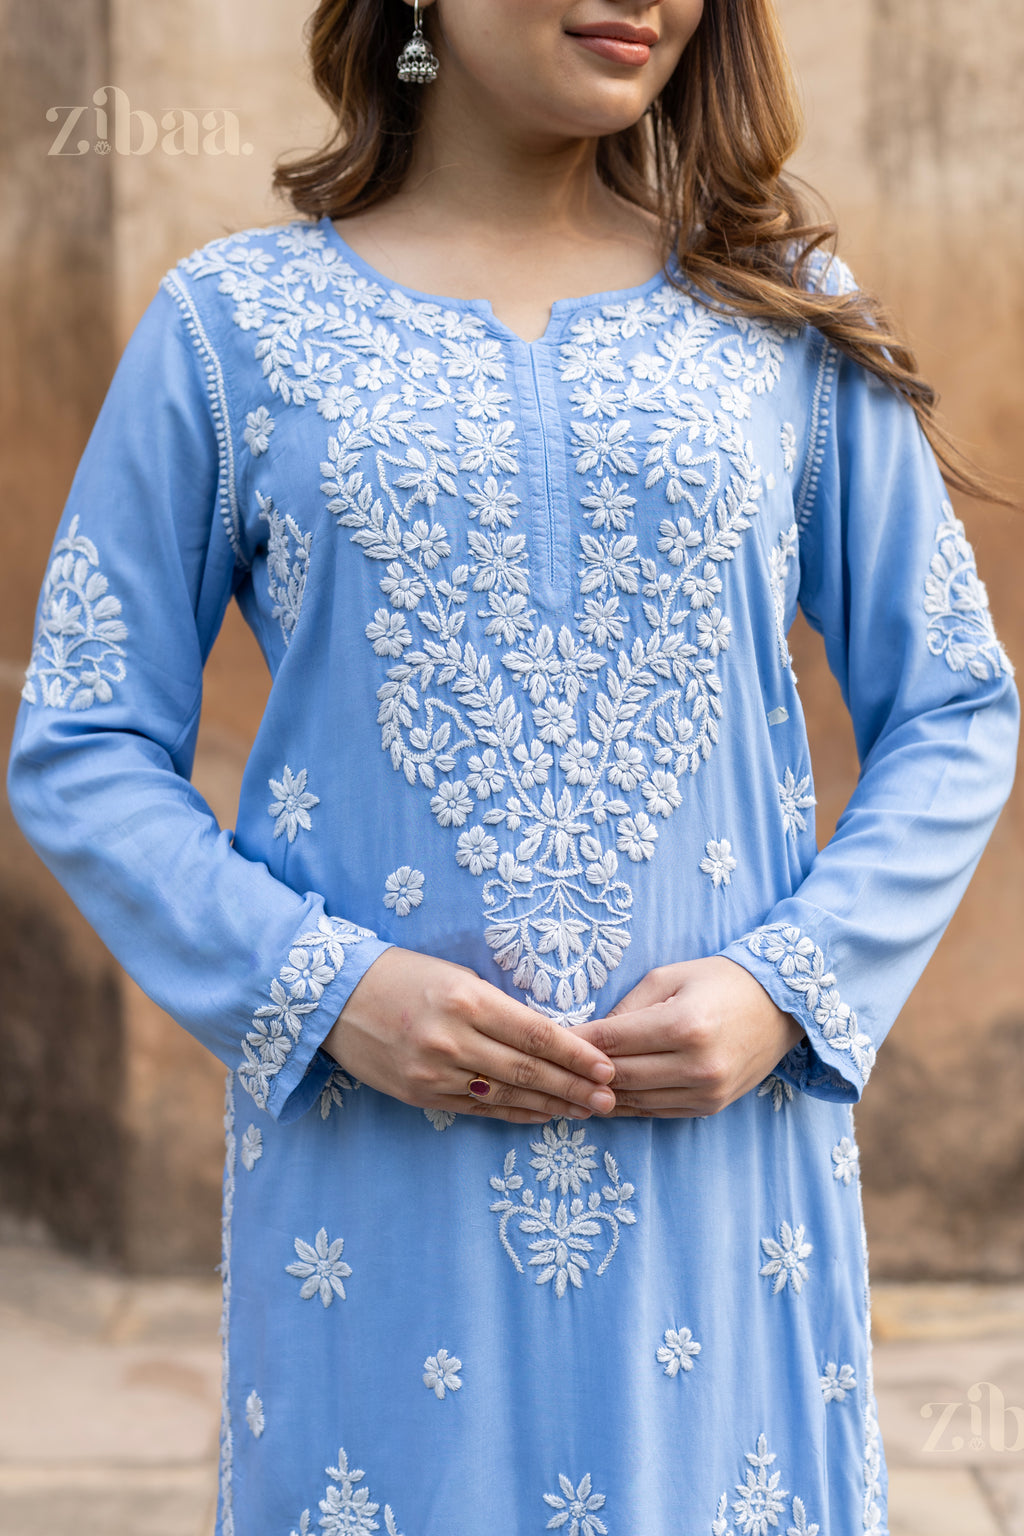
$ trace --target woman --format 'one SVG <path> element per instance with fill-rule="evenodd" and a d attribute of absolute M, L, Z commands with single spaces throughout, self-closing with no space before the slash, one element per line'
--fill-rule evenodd
<path fill-rule="evenodd" d="M 323 0 L 311 24 L 315 79 L 340 119 L 326 151 L 278 172 L 303 219 L 214 241 L 169 272 L 127 350 L 74 483 L 48 574 L 10 778 L 20 823 L 129 971 L 228 1065 L 221 1532 L 479 1536 L 885 1532 L 885 1475 L 872 1391 L 865 1258 L 852 1113 L 881 1042 L 957 903 L 1009 788 L 1017 715 L 1009 668 L 922 427 L 938 442 L 952 484 L 977 485 L 937 434 L 930 393 L 879 308 L 826 258 L 780 168 L 793 143 L 793 97 L 768 0 L 441 0 L 422 17 L 395 0 Z M 231 836 L 188 784 L 205 659 L 232 594 L 259 638 L 274 680 Z M 857 731 L 862 778 L 835 837 L 817 854 L 806 734 L 785 636 L 798 602 L 824 639 Z"/>

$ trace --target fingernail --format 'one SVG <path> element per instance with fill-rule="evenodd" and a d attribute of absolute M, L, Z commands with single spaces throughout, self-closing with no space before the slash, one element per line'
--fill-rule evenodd
<path fill-rule="evenodd" d="M 591 1108 L 599 1113 L 608 1113 L 615 1107 L 615 1095 L 605 1089 L 592 1094 L 588 1102 Z"/>
<path fill-rule="evenodd" d="M 591 1076 L 594 1081 L 606 1084 L 611 1082 L 615 1074 L 615 1066 L 610 1062 L 603 1062 L 595 1065 L 591 1072 Z"/>

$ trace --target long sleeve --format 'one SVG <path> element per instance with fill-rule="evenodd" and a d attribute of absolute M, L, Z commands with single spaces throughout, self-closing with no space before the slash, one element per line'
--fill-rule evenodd
<path fill-rule="evenodd" d="M 823 636 L 829 663 L 851 715 L 861 764 L 859 782 L 832 838 L 797 889 L 768 913 L 761 925 L 723 951 L 753 974 L 780 1006 L 799 1020 L 807 1040 L 784 1060 L 777 1073 L 814 1095 L 858 1099 L 882 1040 L 920 975 L 967 886 L 1011 786 L 1019 710 L 1010 663 L 998 644 L 970 547 L 949 503 L 935 460 L 909 406 L 862 369 L 832 356 L 822 372 L 834 383 L 811 451 L 817 480 L 802 511 L 800 604 L 810 623 Z"/>
<path fill-rule="evenodd" d="M 246 573 L 229 536 L 230 460 L 209 359 L 172 298 L 162 289 L 150 305 L 125 352 L 71 487 L 40 601 L 35 644 L 15 734 L 9 777 L 10 801 L 22 830 L 114 954 L 146 992 L 226 1063 L 272 1116 L 290 1120 L 310 1105 L 330 1071 L 329 1059 L 318 1049 L 357 981 L 387 945 L 326 907 L 317 892 L 292 890 L 261 864 L 241 857 L 189 780 L 199 721 L 203 666 L 229 600 Z"/>

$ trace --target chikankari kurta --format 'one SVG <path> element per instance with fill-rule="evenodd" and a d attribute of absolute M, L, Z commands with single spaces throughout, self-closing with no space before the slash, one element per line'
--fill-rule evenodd
<path fill-rule="evenodd" d="M 127 348 L 75 479 L 46 578 L 13 759 L 11 799 L 26 832 L 130 974 L 228 1065 L 220 1536 L 542 1536 L 849 1536 L 886 1531 L 885 1472 L 873 1398 L 858 1157 L 851 1116 L 885 1034 L 957 904 L 1009 788 L 1017 701 L 964 534 L 909 407 L 811 331 L 714 314 L 665 273 L 636 288 L 558 301 L 542 338 L 523 342 L 481 301 L 438 298 L 401 287 L 368 268 L 324 218 L 219 238 L 168 273 Z M 352 990 L 389 943 L 455 960 L 569 1027 L 608 1011 L 651 967 L 721 952 L 747 969 L 807 1034 L 761 1087 L 709 1119 L 554 1121 L 538 1129 L 412 1108 L 348 1079 L 319 1048 Z M 259 640 L 273 681 L 231 833 L 189 784 L 205 659 L 233 597 Z M 823 640 L 855 726 L 862 775 L 834 838 L 818 852 L 807 735 L 786 639 L 798 603 Z"/>

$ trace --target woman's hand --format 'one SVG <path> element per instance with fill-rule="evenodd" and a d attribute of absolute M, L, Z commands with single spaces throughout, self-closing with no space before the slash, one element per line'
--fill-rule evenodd
<path fill-rule="evenodd" d="M 664 966 L 650 972 L 605 1018 L 577 1026 L 572 1033 L 598 1047 L 615 1061 L 615 1116 L 695 1117 L 715 1114 L 759 1084 L 804 1035 L 798 1023 L 779 1008 L 749 972 L 722 956 Z"/>
<path fill-rule="evenodd" d="M 411 1105 L 536 1124 L 557 1116 L 586 1119 L 593 1110 L 608 1114 L 615 1107 L 615 1096 L 606 1086 L 616 1069 L 595 1045 L 510 998 L 465 967 L 398 947 L 386 950 L 365 972 L 324 1043 L 324 1048 L 353 1078 Z M 491 1095 L 483 1102 L 467 1093 L 468 1081 L 479 1074 L 493 1082 Z"/>

